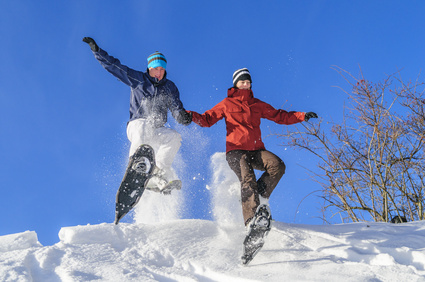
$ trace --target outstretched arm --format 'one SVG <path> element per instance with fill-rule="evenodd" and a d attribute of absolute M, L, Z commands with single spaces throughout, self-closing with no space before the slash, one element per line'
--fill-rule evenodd
<path fill-rule="evenodd" d="M 288 112 L 284 110 L 280 109 L 276 109 L 270 105 L 264 102 L 263 101 L 262 109 L 263 107 L 262 113 L 262 117 L 270 120 L 275 122 L 279 124 L 283 124 L 288 125 L 297 123 L 301 122 L 305 120 L 305 113 L 303 112 L 296 112 L 294 111 Z"/>
<path fill-rule="evenodd" d="M 90 45 L 89 46 L 94 53 L 95 57 L 101 64 L 106 70 L 116 77 L 121 81 L 127 85 L 131 87 L 135 86 L 141 82 L 142 76 L 141 72 L 132 69 L 122 64 L 119 60 L 108 54 L 105 50 L 101 49 L 93 39 L 89 37 L 84 37 L 82 41 Z"/>
<path fill-rule="evenodd" d="M 202 114 L 193 111 L 189 111 L 192 115 L 192 121 L 202 127 L 210 127 L 216 123 L 224 117 L 224 112 L 221 103 L 220 103 L 216 105 L 216 106 Z"/>
<path fill-rule="evenodd" d="M 288 112 L 284 110 L 280 109 L 276 109 L 270 105 L 264 102 L 263 101 L 262 109 L 263 107 L 262 113 L 264 118 L 271 120 L 279 124 L 284 124 L 288 125 L 298 123 L 303 121 L 307 121 L 311 118 L 316 118 L 318 117 L 316 113 L 312 112 L 300 112 L 292 111 Z"/>

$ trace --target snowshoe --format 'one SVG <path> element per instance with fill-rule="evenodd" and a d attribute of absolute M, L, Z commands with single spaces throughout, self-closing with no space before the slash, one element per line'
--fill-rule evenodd
<path fill-rule="evenodd" d="M 253 219 L 251 221 L 248 226 L 248 230 L 247 235 L 243 243 L 243 254 L 241 258 L 243 265 L 248 265 L 259 251 L 260 251 L 264 244 L 264 239 L 267 235 L 271 228 L 271 215 L 269 207 L 266 205 L 260 205 L 257 209 Z"/>
<path fill-rule="evenodd" d="M 145 187 L 156 167 L 154 155 L 154 150 L 148 145 L 141 145 L 131 157 L 125 174 L 118 190 L 116 197 L 115 222 L 113 223 L 117 224 L 123 216 L 124 216 L 137 204 L 145 189 Z"/>

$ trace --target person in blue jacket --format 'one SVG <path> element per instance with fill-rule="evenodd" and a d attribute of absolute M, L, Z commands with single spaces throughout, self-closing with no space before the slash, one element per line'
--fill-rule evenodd
<path fill-rule="evenodd" d="M 167 61 L 164 55 L 159 52 L 155 52 L 147 58 L 147 70 L 143 72 L 132 69 L 120 63 L 120 61 L 107 53 L 105 50 L 101 49 L 93 39 L 89 37 L 84 37 L 83 41 L 88 44 L 93 52 L 95 57 L 105 69 L 131 88 L 130 99 L 130 117 L 127 127 L 127 135 L 131 145 L 129 155 L 132 156 L 140 145 L 145 144 L 152 146 L 155 152 L 155 157 L 157 165 L 161 170 L 162 176 L 170 182 L 178 179 L 172 167 L 172 163 L 176 154 L 180 148 L 182 139 L 180 134 L 175 130 L 165 126 L 167 119 L 168 109 L 179 124 L 188 125 L 193 121 L 191 115 L 184 109 L 178 89 L 174 83 L 165 76 L 167 76 L 166 69 Z M 147 187 L 156 187 L 160 190 L 168 184 L 158 178 L 153 177 Z"/>

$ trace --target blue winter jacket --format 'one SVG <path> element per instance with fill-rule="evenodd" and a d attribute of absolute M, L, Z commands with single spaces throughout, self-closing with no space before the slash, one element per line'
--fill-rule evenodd
<path fill-rule="evenodd" d="M 161 127 L 167 122 L 167 110 L 169 109 L 175 119 L 181 124 L 181 118 L 180 113 L 184 108 L 180 98 L 179 92 L 176 86 L 172 81 L 167 79 L 165 74 L 163 79 L 159 81 L 149 75 L 148 71 L 142 72 L 134 70 L 120 63 L 120 61 L 107 53 L 104 49 L 99 48 L 98 52 L 93 52 L 96 58 L 106 70 L 112 74 L 125 84 L 131 87 L 130 104 L 130 121 L 140 118 L 146 119 L 152 122 L 156 128 Z"/>

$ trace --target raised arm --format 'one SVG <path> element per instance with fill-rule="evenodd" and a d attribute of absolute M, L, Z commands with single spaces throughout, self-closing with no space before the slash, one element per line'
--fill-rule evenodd
<path fill-rule="evenodd" d="M 143 78 L 141 72 L 132 69 L 122 64 L 119 60 L 108 54 L 105 50 L 101 49 L 93 39 L 89 37 L 84 37 L 83 42 L 87 43 L 90 47 L 95 57 L 106 70 L 116 77 L 121 81 L 127 85 L 131 87 L 135 86 L 140 83 Z"/>

